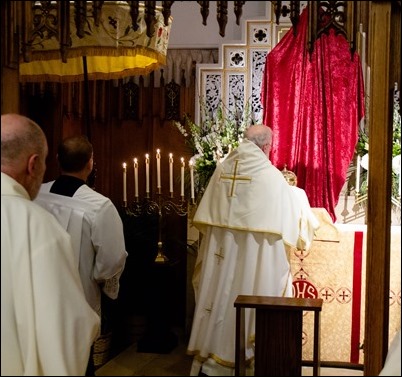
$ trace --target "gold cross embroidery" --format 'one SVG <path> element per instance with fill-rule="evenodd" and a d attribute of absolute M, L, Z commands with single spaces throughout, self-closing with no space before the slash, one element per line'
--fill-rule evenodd
<path fill-rule="evenodd" d="M 222 246 L 214 255 L 217 257 L 218 261 L 218 266 L 220 263 L 220 261 L 224 259 L 224 256 Z"/>
<path fill-rule="evenodd" d="M 238 166 L 239 160 L 236 160 L 235 162 L 233 174 L 224 174 L 222 173 L 220 177 L 223 180 L 231 180 L 232 182 L 229 195 L 231 197 L 235 196 L 235 184 L 236 182 L 241 183 L 250 183 L 252 179 L 250 176 L 246 176 L 238 175 Z"/>

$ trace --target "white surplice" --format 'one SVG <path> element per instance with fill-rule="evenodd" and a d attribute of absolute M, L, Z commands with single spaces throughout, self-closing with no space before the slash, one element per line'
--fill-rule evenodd
<path fill-rule="evenodd" d="M 80 186 L 74 196 L 69 197 L 48 192 L 53 182 L 43 183 L 41 189 L 35 201 L 54 215 L 71 236 L 77 260 L 77 264 L 86 296 L 89 303 L 100 315 L 101 311 L 101 290 L 112 299 L 117 299 L 119 288 L 119 279 L 124 269 L 127 255 L 125 248 L 124 234 L 122 222 L 117 210 L 109 199 L 85 185 Z"/>
<path fill-rule="evenodd" d="M 70 236 L 49 213 L 31 201 L 25 189 L 19 183 L 1 172 L 1 376 L 77 376 L 85 374 L 91 346 L 99 333 L 100 319 L 86 301 L 79 275 L 75 264 Z"/>
<path fill-rule="evenodd" d="M 288 184 L 279 170 L 273 166 L 264 153 L 252 142 L 244 140 L 237 149 L 231 152 L 223 162 L 218 164 L 192 221 L 202 234 L 202 239 L 193 276 L 196 304 L 191 333 L 187 353 L 195 355 L 191 375 L 197 375 L 202 364 L 202 372 L 209 375 L 233 375 L 235 359 L 235 313 L 234 302 L 238 295 L 254 295 L 288 297 L 292 296 L 292 279 L 286 248 L 291 247 L 305 249 L 310 247 L 315 230 L 319 224 L 312 212 L 304 192 L 298 192 Z M 253 358 L 253 343 L 256 312 L 246 309 L 246 337 L 249 341 L 247 345 L 246 356 L 249 361 Z"/>

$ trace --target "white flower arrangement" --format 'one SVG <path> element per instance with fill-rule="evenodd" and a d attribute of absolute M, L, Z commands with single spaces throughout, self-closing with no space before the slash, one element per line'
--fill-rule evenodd
<path fill-rule="evenodd" d="M 193 155 L 192 159 L 194 166 L 196 191 L 199 192 L 206 188 L 207 184 L 215 169 L 218 161 L 226 156 L 230 151 L 238 146 L 243 137 L 245 130 L 254 122 L 249 101 L 247 101 L 240 116 L 238 110 L 230 111 L 221 102 L 216 110 L 213 114 L 209 113 L 204 103 L 200 103 L 201 123 L 196 125 L 186 114 L 184 117 L 183 124 L 179 122 L 174 123 L 177 128 L 185 138 L 192 150 Z"/>

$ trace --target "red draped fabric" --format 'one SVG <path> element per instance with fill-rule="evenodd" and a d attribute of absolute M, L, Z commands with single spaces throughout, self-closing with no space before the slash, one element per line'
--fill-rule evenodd
<path fill-rule="evenodd" d="M 261 99 L 264 110 L 263 123 L 272 128 L 274 133 L 273 147 L 270 156 L 273 164 L 280 169 L 286 168 L 295 172 L 298 180 L 298 186 L 305 190 L 312 207 L 325 207 L 335 223 L 336 219 L 335 210 L 341 191 L 346 179 L 347 170 L 352 160 L 358 137 L 358 125 L 364 114 L 364 90 L 361 64 L 359 54 L 350 54 L 350 47 L 344 36 L 336 34 L 332 28 L 327 35 L 323 34 L 315 43 L 311 59 L 306 48 L 307 26 L 307 7 L 301 15 L 296 35 L 290 30 L 267 56 L 261 94 Z"/>

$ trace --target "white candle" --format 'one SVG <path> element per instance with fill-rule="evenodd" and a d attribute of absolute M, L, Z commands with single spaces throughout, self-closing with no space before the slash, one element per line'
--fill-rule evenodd
<path fill-rule="evenodd" d="M 161 182 L 160 161 L 161 157 L 160 154 L 160 149 L 157 149 L 156 157 L 157 167 L 157 187 L 158 189 L 161 188 Z"/>
<path fill-rule="evenodd" d="M 184 196 L 184 172 L 185 164 L 184 159 L 185 158 L 181 157 L 181 194 L 180 194 L 183 198 Z"/>
<path fill-rule="evenodd" d="M 360 155 L 357 156 L 356 171 L 356 175 L 355 192 L 358 194 L 360 190 L 360 169 L 361 159 Z"/>
<path fill-rule="evenodd" d="M 171 152 L 169 155 L 169 189 L 170 193 L 173 193 L 173 155 Z"/>
<path fill-rule="evenodd" d="M 193 165 L 193 161 L 191 160 L 189 161 L 190 177 L 191 195 L 191 199 L 193 199 L 195 198 L 194 193 L 194 180 Z"/>
<path fill-rule="evenodd" d="M 135 192 L 135 198 L 138 198 L 138 162 L 137 158 L 134 158 L 134 174 Z"/>
<path fill-rule="evenodd" d="M 145 190 L 148 195 L 150 191 L 149 186 L 149 154 L 146 154 L 145 157 L 146 176 L 146 188 Z"/>
<path fill-rule="evenodd" d="M 123 202 L 127 202 L 127 198 L 126 183 L 126 168 L 127 164 L 125 163 L 123 163 Z"/>

